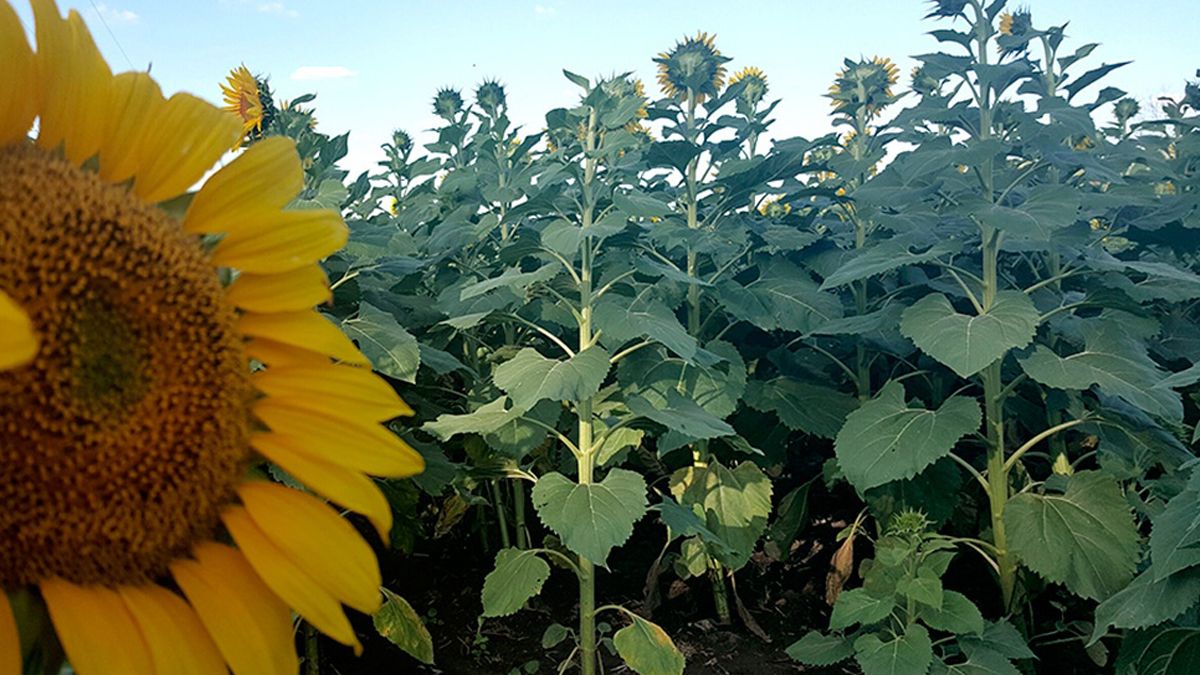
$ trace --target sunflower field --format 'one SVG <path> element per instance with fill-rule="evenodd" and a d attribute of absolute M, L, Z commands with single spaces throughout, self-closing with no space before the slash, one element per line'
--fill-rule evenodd
<path fill-rule="evenodd" d="M 847 58 L 827 91 L 834 133 L 812 139 L 771 134 L 777 107 L 767 72 L 733 63 L 710 33 L 690 34 L 653 58 L 659 81 L 562 72 L 574 92 L 534 130 L 514 124 L 501 81 L 434 93 L 432 143 L 396 129 L 377 169 L 354 176 L 342 167 L 349 139 L 317 126 L 315 96 L 278 100 L 266 76 L 241 65 L 208 98 L 163 91 L 149 71 L 113 72 L 80 14 L 35 0 L 29 29 L 6 0 L 0 12 L 0 675 L 564 674 L 857 673 L 868 675 L 1200 674 L 1200 107 L 1200 82 L 1185 82 L 1150 109 L 1104 80 L 1117 67 L 1043 17 L 1000 0 L 936 0 L 926 4 L 929 49 L 904 77 L 888 57 Z"/>

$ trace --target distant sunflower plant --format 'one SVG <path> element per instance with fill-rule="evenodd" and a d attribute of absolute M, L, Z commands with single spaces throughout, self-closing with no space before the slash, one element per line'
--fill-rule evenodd
<path fill-rule="evenodd" d="M 421 472 L 424 460 L 383 425 L 392 418 L 413 413 L 344 334 L 312 308 L 331 297 L 319 261 L 345 244 L 348 230 L 336 210 L 287 210 L 304 186 L 294 142 L 278 136 L 258 142 L 211 175 L 195 194 L 188 193 L 243 136 L 258 113 L 250 97 L 232 114 L 186 93 L 165 97 L 147 72 L 111 73 L 77 11 L 63 19 L 53 0 L 34 0 L 36 53 L 11 5 L 0 2 L 0 49 L 7 71 L 0 88 L 0 348 L 0 454 L 5 470 L 0 496 L 0 672 L 56 671 L 55 655 L 30 638 L 42 606 L 74 671 L 86 675 L 182 672 L 249 675 L 297 673 L 291 611 L 337 641 L 361 650 L 342 605 L 370 613 L 380 606 L 380 575 L 372 549 L 338 511 L 311 493 L 255 478 L 251 467 L 269 460 L 315 493 L 367 518 L 385 540 L 393 520 L 389 504 L 367 475 L 402 477 Z M 15 615 L 8 594 L 22 599 Z"/>

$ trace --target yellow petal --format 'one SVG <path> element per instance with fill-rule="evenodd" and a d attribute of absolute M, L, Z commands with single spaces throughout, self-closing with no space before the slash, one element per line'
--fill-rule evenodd
<path fill-rule="evenodd" d="M 346 604 L 365 613 L 372 613 L 379 608 L 381 601 L 379 590 L 382 580 L 374 553 L 353 527 L 328 505 L 309 495 L 277 484 L 264 482 L 248 482 L 239 486 L 237 491 L 247 511 L 264 534 L 299 567 L 334 597 Z"/>
<path fill-rule="evenodd" d="M 195 234 L 241 233 L 264 213 L 277 212 L 298 195 L 303 186 L 303 173 L 294 142 L 286 137 L 277 136 L 265 139 L 255 144 L 207 180 L 190 205 L 184 220 L 184 229 Z"/>
<path fill-rule="evenodd" d="M 330 356 L 345 362 L 363 364 L 368 362 L 343 332 L 315 311 L 299 311 L 295 312 L 264 314 L 248 313 L 239 317 L 237 327 L 240 333 L 251 337 L 264 338 L 288 345 Z"/>
<path fill-rule="evenodd" d="M 282 274 L 261 275 L 257 274 L 241 274 L 227 289 L 225 298 L 236 307 L 252 312 L 268 313 L 298 311 L 311 308 L 332 298 L 332 293 L 323 270 L 313 263 Z"/>
<path fill-rule="evenodd" d="M 197 546 L 194 552 L 197 560 L 179 560 L 170 564 L 172 574 L 235 675 L 297 675 L 299 664 L 293 646 L 290 609 L 265 584 L 238 550 L 214 542 L 206 542 Z"/>
<path fill-rule="evenodd" d="M 340 604 L 267 537 L 241 506 L 224 510 L 222 519 L 241 552 L 269 588 L 301 616 L 319 630 L 342 644 L 354 647 L 356 655 L 361 654 L 362 648 Z"/>
<path fill-rule="evenodd" d="M 160 117 L 166 102 L 158 85 L 147 72 L 127 72 L 118 75 L 114 78 L 107 132 L 99 151 L 99 173 L 103 180 L 112 183 L 122 182 L 133 176 L 146 164 L 145 157 L 140 151 L 148 131 Z"/>
<path fill-rule="evenodd" d="M 0 675 L 22 675 L 22 663 L 21 644 L 18 629 L 7 594 L 4 590 L 0 588 Z"/>
<path fill-rule="evenodd" d="M 248 341 L 244 347 L 246 355 L 268 366 L 317 365 L 327 365 L 331 363 L 330 358 L 325 355 L 293 346 L 266 339 L 257 338 Z"/>
<path fill-rule="evenodd" d="M 291 405 L 346 418 L 380 422 L 400 416 L 410 416 L 414 413 L 385 380 L 366 368 L 339 365 L 271 368 L 253 375 L 253 382 L 258 390 Z"/>
<path fill-rule="evenodd" d="M 228 151 L 241 137 L 241 128 L 238 120 L 205 101 L 187 93 L 177 93 L 169 98 L 161 108 L 158 118 L 144 136 L 138 148 L 139 160 L 133 191 L 145 201 L 156 203 L 178 196 L 196 184 L 224 153 Z"/>
<path fill-rule="evenodd" d="M 38 98 L 36 60 L 25 36 L 25 32 L 17 15 L 8 2 L 0 3 L 0 63 L 4 63 L 4 76 L 0 80 L 0 146 L 25 139 L 36 114 Z"/>
<path fill-rule="evenodd" d="M 261 434 L 251 443 L 262 455 L 312 490 L 347 509 L 366 516 L 373 524 L 384 542 L 388 542 L 393 518 L 391 507 L 373 480 L 357 470 L 312 458 L 304 454 L 292 451 L 270 434 Z"/>
<path fill-rule="evenodd" d="M 75 672 L 81 675 L 154 675 L 155 671 L 149 651 L 138 626 L 117 592 L 102 586 L 80 586 L 58 579 L 40 582 L 40 588 L 59 639 Z"/>
<path fill-rule="evenodd" d="M 62 143 L 67 159 L 76 164 L 81 164 L 99 150 L 106 128 L 112 90 L 112 73 L 96 46 L 81 16 L 73 9 L 65 21 L 52 0 L 36 0 L 32 3 L 35 15 L 39 79 L 41 88 L 38 143 L 42 148 L 55 149 Z"/>
<path fill-rule="evenodd" d="M 262 219 L 255 227 L 228 236 L 221 240 L 212 252 L 212 260 L 215 264 L 257 274 L 277 274 L 313 264 L 342 248 L 348 239 L 348 230 L 338 212 L 322 209 L 280 211 Z"/>
<path fill-rule="evenodd" d="M 407 477 L 421 472 L 425 468 L 422 456 L 385 428 L 376 424 L 361 424 L 290 406 L 267 399 L 256 403 L 254 413 L 276 433 L 271 435 L 274 440 L 287 448 L 318 460 L 333 463 L 374 475 L 390 477 Z M 251 439 L 252 446 L 261 437 L 256 436 Z"/>
<path fill-rule="evenodd" d="M 30 320 L 20 306 L 7 295 L 0 291 L 0 371 L 24 365 L 33 359 L 38 349 L 38 341 Z"/>
<path fill-rule="evenodd" d="M 226 675 L 227 671 L 224 660 L 196 613 L 184 600 L 174 593 L 154 584 L 138 586 L 125 586 L 118 589 L 122 599 L 140 628 L 147 643 L 154 664 L 156 675 Z"/>

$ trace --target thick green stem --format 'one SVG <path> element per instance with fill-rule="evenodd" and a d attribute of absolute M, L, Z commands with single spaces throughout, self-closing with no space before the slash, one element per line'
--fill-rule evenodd
<path fill-rule="evenodd" d="M 1009 496 L 1008 471 L 1005 465 L 1003 406 L 1000 360 L 985 368 L 983 375 L 985 406 L 985 421 L 988 444 L 987 482 L 994 545 L 996 550 L 996 559 L 1003 603 L 1005 610 L 1010 606 L 1015 588 L 1016 561 L 1007 549 L 1007 538 L 1004 520 L 1004 512 Z"/>
<path fill-rule="evenodd" d="M 526 498 L 524 482 L 521 480 L 512 481 L 512 485 L 514 516 L 514 526 L 516 538 L 516 547 L 523 550 L 529 548 L 526 514 Z"/>
<path fill-rule="evenodd" d="M 305 623 L 304 627 L 305 643 L 305 669 L 306 675 L 320 675 L 319 648 L 317 633 L 314 627 L 310 624 Z"/>
<path fill-rule="evenodd" d="M 732 616 L 729 603 L 725 566 L 711 556 L 708 560 L 708 573 L 713 592 L 714 604 L 719 623 L 724 624 L 732 624 Z"/>
<path fill-rule="evenodd" d="M 511 545 L 511 540 L 508 526 L 507 509 L 502 496 L 502 492 L 496 480 L 491 480 L 489 483 L 489 489 L 495 511 L 497 515 L 497 521 L 502 547 L 508 549 Z"/>

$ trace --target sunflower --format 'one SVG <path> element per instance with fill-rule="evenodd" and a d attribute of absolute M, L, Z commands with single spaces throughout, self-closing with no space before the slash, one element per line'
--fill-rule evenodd
<path fill-rule="evenodd" d="M 463 100 L 461 94 L 458 90 L 447 87 L 439 90 L 434 97 L 433 105 L 434 113 L 450 122 L 454 122 L 454 116 L 458 114 L 461 110 L 463 105 Z"/>
<path fill-rule="evenodd" d="M 888 58 L 876 56 L 869 60 L 864 59 L 857 61 L 845 60 L 843 69 L 836 74 L 834 83 L 829 87 L 828 96 L 836 112 L 852 115 L 860 108 L 865 108 L 868 117 L 874 117 L 887 105 L 895 100 L 891 87 L 897 83 L 899 75 L 899 68 Z"/>
<path fill-rule="evenodd" d="M 250 72 L 244 64 L 230 71 L 226 83 L 221 84 L 222 95 L 226 105 L 223 109 L 236 115 L 243 121 L 243 135 L 256 131 L 262 132 L 264 118 L 264 108 L 258 81 Z"/>
<path fill-rule="evenodd" d="M 678 42 L 674 48 L 653 59 L 659 66 L 658 81 L 665 95 L 681 101 L 687 98 L 689 90 L 695 93 L 697 102 L 702 102 L 708 97 L 716 97 L 723 85 L 725 74 L 725 64 L 732 59 L 723 56 L 715 46 L 714 37 L 700 31 L 695 37 L 686 38 Z"/>
<path fill-rule="evenodd" d="M 730 79 L 729 86 L 733 87 L 741 82 L 743 88 L 738 97 L 739 108 L 743 107 L 751 111 L 764 99 L 768 91 L 767 77 L 763 71 L 756 67 L 748 66 L 739 71 Z"/>
<path fill-rule="evenodd" d="M 502 84 L 495 80 L 486 80 L 477 87 L 475 94 L 476 101 L 490 116 L 496 116 L 500 110 L 506 103 L 506 93 Z"/>
<path fill-rule="evenodd" d="M 345 243 L 348 229 L 334 210 L 286 210 L 303 185 L 294 142 L 279 136 L 258 142 L 210 176 L 196 194 L 184 196 L 239 139 L 244 120 L 186 93 L 165 98 L 147 72 L 112 74 L 77 11 L 63 19 L 53 0 L 34 0 L 36 54 L 10 4 L 0 2 L 0 211 L 0 466 L 0 673 L 21 672 L 21 645 L 8 593 L 27 599 L 36 591 L 70 663 L 80 675 L 186 672 L 255 675 L 298 672 L 290 610 L 340 642 L 359 648 L 342 604 L 367 613 L 378 608 L 380 575 L 372 549 L 338 511 L 312 494 L 254 478 L 251 466 L 268 459 L 316 494 L 367 517 L 382 536 L 391 529 L 390 505 L 367 475 L 409 476 L 422 470 L 422 458 L 380 423 L 411 412 L 341 331 L 312 308 L 331 294 L 318 262 Z M 36 140 L 27 137 L 37 119 Z"/>
<path fill-rule="evenodd" d="M 791 205 L 783 202 L 785 195 L 775 195 L 764 199 L 758 207 L 758 213 L 762 216 L 775 220 L 781 219 L 790 213 L 792 209 Z"/>

